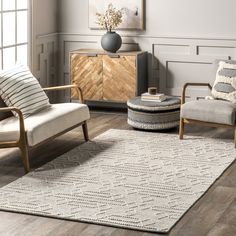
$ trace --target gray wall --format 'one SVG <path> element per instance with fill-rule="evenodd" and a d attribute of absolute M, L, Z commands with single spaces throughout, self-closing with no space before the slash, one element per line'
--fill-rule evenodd
<path fill-rule="evenodd" d="M 175 0 L 146 0 L 146 31 L 137 33 L 140 34 L 156 36 L 201 37 L 223 37 L 236 38 L 236 1 L 234 0 Z M 61 24 L 59 28 L 60 32 L 64 32 L 86 34 L 100 33 L 101 32 L 88 29 L 88 0 L 59 0 Z"/>
<path fill-rule="evenodd" d="M 48 34 L 58 32 L 58 0 L 32 0 L 33 30 L 33 35 L 36 36 Z"/>
<path fill-rule="evenodd" d="M 146 0 L 146 27 L 145 31 L 119 31 L 123 39 L 123 49 L 125 50 L 138 48 L 149 52 L 149 85 L 158 85 L 161 90 L 174 95 L 180 95 L 181 89 L 183 84 L 188 81 L 199 81 L 204 82 L 213 80 L 212 63 L 216 57 L 224 59 L 229 58 L 236 59 L 236 0 L 230 0 Z M 90 30 L 88 27 L 88 0 L 57 0 L 57 4 L 55 0 L 36 0 L 43 6 L 42 2 L 46 2 L 49 7 L 48 11 L 53 12 L 57 5 L 59 14 L 58 21 L 58 46 L 60 50 L 59 71 L 59 84 L 69 83 L 69 51 L 80 48 L 100 48 L 100 39 L 104 31 L 96 30 Z M 49 42 L 55 40 L 55 34 L 51 34 L 40 38 Z M 205 92 L 200 89 L 195 89 L 190 90 L 191 97 Z M 48 20 L 52 28 L 56 28 L 55 18 Z"/>

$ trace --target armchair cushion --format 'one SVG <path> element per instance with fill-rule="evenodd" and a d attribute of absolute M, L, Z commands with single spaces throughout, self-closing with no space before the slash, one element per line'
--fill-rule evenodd
<path fill-rule="evenodd" d="M 235 125 L 235 118 L 236 104 L 231 103 L 231 102 L 220 100 L 196 100 L 198 101 L 193 101 L 187 102 L 181 106 L 181 118 L 189 119 L 206 122 L 216 123 L 230 125 Z"/>
<path fill-rule="evenodd" d="M 30 116 L 24 120 L 25 128 L 27 137 L 28 145 L 33 146 L 41 142 L 74 126 L 90 118 L 89 111 L 87 105 L 76 103 L 63 103 L 59 104 L 53 104 L 49 107 L 42 110 Z M 13 116 L 1 121 L 0 122 L 0 141 L 11 141 L 19 139 L 19 123 L 18 118 Z"/>

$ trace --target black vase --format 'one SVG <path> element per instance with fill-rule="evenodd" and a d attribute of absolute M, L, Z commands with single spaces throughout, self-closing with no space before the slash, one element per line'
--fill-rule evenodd
<path fill-rule="evenodd" d="M 122 44 L 122 40 L 120 35 L 115 32 L 112 32 L 108 31 L 107 33 L 103 35 L 101 41 L 101 45 L 104 50 L 108 52 L 114 53 L 118 51 L 120 48 Z"/>

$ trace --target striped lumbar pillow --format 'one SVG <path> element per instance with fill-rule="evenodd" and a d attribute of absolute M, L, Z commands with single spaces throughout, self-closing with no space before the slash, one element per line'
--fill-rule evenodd
<path fill-rule="evenodd" d="M 216 74 L 216 78 L 212 89 L 212 96 L 217 99 L 222 99 L 230 101 L 234 103 L 236 103 L 236 64 L 229 62 L 221 61 L 220 60 L 218 69 Z"/>
<path fill-rule="evenodd" d="M 24 119 L 25 118 L 38 111 L 46 107 L 50 106 L 49 100 L 47 96 L 41 87 L 37 79 L 31 73 L 27 66 L 19 65 L 11 69 L 5 70 L 0 72 L 0 95 L 6 104 L 7 106 L 11 106 L 16 107 L 22 111 Z M 18 114 L 13 114 L 16 115 Z"/>

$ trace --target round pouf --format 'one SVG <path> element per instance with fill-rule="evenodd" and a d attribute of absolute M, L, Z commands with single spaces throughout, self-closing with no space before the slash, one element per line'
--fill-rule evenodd
<path fill-rule="evenodd" d="M 156 130 L 167 129 L 175 127 L 179 125 L 180 115 L 180 99 L 175 97 L 168 96 L 166 100 L 162 102 L 157 102 L 141 101 L 141 97 L 136 97 L 128 100 L 127 104 L 128 108 L 128 124 L 135 128 L 149 130 Z"/>

